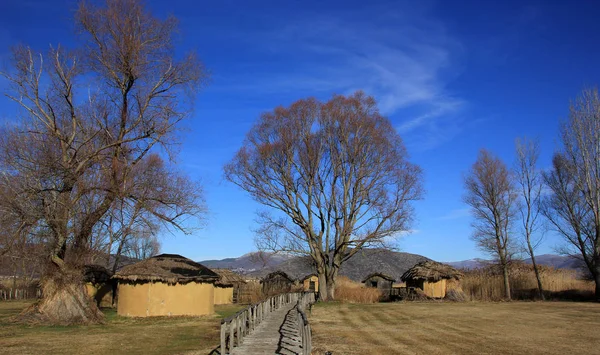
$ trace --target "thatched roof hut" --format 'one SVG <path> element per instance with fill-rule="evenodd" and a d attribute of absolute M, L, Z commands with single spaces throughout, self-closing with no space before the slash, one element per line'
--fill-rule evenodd
<path fill-rule="evenodd" d="M 319 292 L 319 282 L 318 275 L 314 273 L 311 273 L 307 275 L 300 279 L 300 283 L 301 282 L 303 287 L 303 291 Z"/>
<path fill-rule="evenodd" d="M 162 254 L 124 267 L 113 276 L 118 282 L 118 304 L 117 311 L 119 315 L 136 316 L 181 315 L 201 315 L 214 313 L 214 284 L 219 280 L 220 276 L 208 268 L 180 255 L 172 254 Z"/>
<path fill-rule="evenodd" d="M 428 297 L 441 298 L 445 297 L 446 291 L 446 280 L 454 279 L 458 280 L 464 276 L 463 274 L 454 268 L 448 265 L 433 261 L 425 261 L 417 264 L 403 274 L 401 279 L 406 282 L 407 287 L 413 287 L 420 288 Z"/>
<path fill-rule="evenodd" d="M 271 273 L 267 275 L 261 280 L 264 295 L 271 295 L 290 292 L 295 282 L 296 281 L 286 273 L 282 271 L 278 270 Z"/>
<path fill-rule="evenodd" d="M 101 284 L 110 283 L 112 276 L 112 272 L 103 266 L 94 264 L 87 264 L 89 265 L 84 265 L 83 270 L 83 278 L 84 282 L 94 284 Z"/>
<path fill-rule="evenodd" d="M 111 279 L 113 275 L 111 271 L 101 265 L 91 264 L 83 266 L 83 280 L 86 286 L 87 294 L 92 297 L 98 306 L 106 307 L 110 307 L 113 305 L 114 297 L 115 281 Z"/>
<path fill-rule="evenodd" d="M 365 277 L 362 281 L 362 283 L 365 283 L 371 279 L 378 278 L 388 281 L 395 282 L 396 280 L 391 276 L 383 273 L 375 272 L 377 273 L 372 273 Z"/>
<path fill-rule="evenodd" d="M 401 278 L 403 281 L 414 280 L 439 281 L 443 279 L 454 279 L 458 280 L 464 276 L 461 272 L 449 265 L 433 261 L 424 261 L 417 264 L 404 273 Z"/>
<path fill-rule="evenodd" d="M 395 281 L 395 279 L 389 275 L 379 272 L 375 272 L 377 273 L 372 273 L 363 279 L 362 283 L 364 283 L 366 287 L 376 288 L 381 291 L 382 299 L 386 299 L 390 297 L 392 292 L 393 284 Z"/>
<path fill-rule="evenodd" d="M 137 281 L 158 281 L 170 284 L 194 282 L 215 282 L 219 280 L 220 276 L 208 268 L 183 256 L 175 254 L 161 254 L 124 267 L 120 271 L 115 274 L 114 278 L 118 280 Z"/>
<path fill-rule="evenodd" d="M 240 290 L 246 283 L 243 277 L 229 269 L 211 269 L 221 277 L 215 284 L 215 295 L 214 299 L 215 305 L 237 303 L 239 299 Z"/>
<path fill-rule="evenodd" d="M 219 275 L 219 279 L 216 283 L 216 285 L 221 285 L 225 286 L 232 285 L 241 285 L 246 283 L 246 280 L 240 275 L 236 273 L 229 269 L 210 269 L 214 272 Z"/>

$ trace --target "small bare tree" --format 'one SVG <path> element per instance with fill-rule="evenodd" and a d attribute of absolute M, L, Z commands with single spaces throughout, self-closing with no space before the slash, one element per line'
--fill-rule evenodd
<path fill-rule="evenodd" d="M 34 224 L 48 232 L 48 262 L 42 282 L 44 297 L 31 311 L 42 319 L 54 323 L 93 323 L 101 320 L 103 315 L 86 295 L 81 279 L 81 264 L 85 261 L 93 232 L 101 219 L 123 195 L 124 189 L 139 164 L 156 148 L 161 147 L 167 152 L 175 141 L 178 124 L 187 117 L 190 109 L 185 99 L 198 88 L 204 76 L 203 68 L 193 53 L 179 60 L 175 58 L 172 37 L 176 27 L 175 18 L 161 19 L 153 18 L 137 0 L 107 0 L 105 7 L 98 7 L 82 2 L 76 13 L 76 21 L 83 47 L 71 52 L 59 46 L 44 56 L 26 47 L 18 47 L 13 54 L 14 71 L 3 73 L 13 86 L 7 95 L 20 105 L 23 118 L 19 125 L 5 128 L 0 134 L 0 168 L 6 181 L 19 181 L 6 186 L 14 189 L 15 203 L 35 205 L 21 208 L 32 208 Z M 185 230 L 180 222 L 182 209 L 175 204 L 163 204 L 171 213 L 157 212 L 173 225 Z M 177 193 L 191 193 L 192 200 L 196 192 L 184 190 Z M 196 209 L 183 209 L 187 213 L 195 213 Z"/>
<path fill-rule="evenodd" d="M 519 189 L 520 200 L 518 204 L 518 208 L 521 219 L 522 232 L 527 252 L 531 259 L 533 268 L 537 281 L 539 297 L 544 301 L 543 287 L 539 270 L 535 257 L 535 249 L 543 240 L 542 235 L 535 236 L 539 226 L 539 220 L 541 199 L 541 195 L 544 184 L 543 178 L 541 173 L 537 167 L 537 163 L 539 155 L 539 145 L 537 141 L 533 141 L 526 139 L 517 139 L 515 144 L 517 158 L 514 170 L 517 184 Z"/>
<path fill-rule="evenodd" d="M 277 107 L 274 111 L 263 114 L 247 136 L 243 146 L 225 169 L 226 178 L 251 194 L 254 199 L 271 209 L 274 213 L 261 213 L 259 217 L 260 227 L 257 243 L 260 249 L 307 255 L 312 258 L 319 278 L 319 293 L 323 300 L 334 299 L 336 277 L 342 264 L 364 247 L 382 245 L 390 238 L 396 237 L 409 230 L 413 215 L 411 202 L 421 198 L 421 169 L 407 160 L 407 154 L 401 139 L 387 119 L 379 114 L 373 98 L 358 92 L 350 96 L 334 96 L 329 102 L 321 103 L 314 99 L 299 100 L 287 108 Z"/>
<path fill-rule="evenodd" d="M 479 154 L 477 159 L 465 179 L 465 190 L 464 200 L 470 207 L 475 220 L 472 224 L 475 230 L 473 238 L 481 249 L 497 258 L 502 269 L 503 273 L 505 293 L 505 298 L 511 300 L 511 294 L 509 276 L 509 265 L 512 254 L 512 241 L 510 237 L 510 231 L 514 215 L 514 206 L 516 195 L 510 172 L 504 163 L 483 148 Z"/>
<path fill-rule="evenodd" d="M 571 255 L 577 255 L 579 259 L 583 260 L 594 279 L 596 285 L 595 294 L 596 300 L 600 302 L 600 140 L 600 98 L 597 89 L 586 89 L 570 106 L 569 118 L 561 127 L 562 150 L 555 154 L 553 161 L 553 170 L 545 175 L 545 181 L 552 193 L 545 202 L 543 212 L 544 214 L 567 243 L 567 249 Z"/>

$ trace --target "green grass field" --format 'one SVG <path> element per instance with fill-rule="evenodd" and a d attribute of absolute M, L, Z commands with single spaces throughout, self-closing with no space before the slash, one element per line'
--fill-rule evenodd
<path fill-rule="evenodd" d="M 155 354 L 207 354 L 219 344 L 220 319 L 233 314 L 243 307 L 238 305 L 216 306 L 216 315 L 203 317 L 170 317 L 148 318 L 129 318 L 117 316 L 115 310 L 105 310 L 107 321 L 105 325 L 85 326 L 29 326 L 11 323 L 10 317 L 17 314 L 31 303 L 16 301 L 0 302 L 0 354 Z"/>
<path fill-rule="evenodd" d="M 319 304 L 314 307 L 310 319 L 313 332 L 313 349 L 315 354 L 322 354 L 326 351 L 332 351 L 334 355 L 343 354 L 600 354 L 600 304 L 567 302 L 453 303 L 432 302 L 428 303 L 385 303 L 365 305 L 353 304 Z"/>

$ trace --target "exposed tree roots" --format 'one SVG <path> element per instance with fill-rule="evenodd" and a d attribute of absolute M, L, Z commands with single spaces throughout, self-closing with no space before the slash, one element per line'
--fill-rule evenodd
<path fill-rule="evenodd" d="M 76 275 L 63 275 L 63 277 L 56 276 L 42 280 L 42 284 L 43 298 L 14 318 L 14 321 L 30 324 L 73 325 L 79 325 L 98 324 L 104 322 L 104 316 L 95 303 L 92 298 L 88 296 L 84 285 Z"/>

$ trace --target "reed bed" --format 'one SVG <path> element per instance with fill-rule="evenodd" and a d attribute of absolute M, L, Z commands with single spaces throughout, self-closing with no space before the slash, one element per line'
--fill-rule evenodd
<path fill-rule="evenodd" d="M 593 299 L 594 285 L 592 281 L 582 279 L 579 273 L 574 270 L 557 269 L 541 265 L 540 271 L 545 297 L 549 299 L 580 300 Z M 465 276 L 460 282 L 460 287 L 464 292 L 468 300 L 489 301 L 501 301 L 504 297 L 504 286 L 502 272 L 498 266 L 489 266 L 484 268 L 475 270 L 463 270 Z M 516 263 L 511 265 L 510 274 L 511 295 L 513 299 L 531 300 L 539 297 L 537 291 L 537 282 L 531 265 Z"/>
<path fill-rule="evenodd" d="M 376 303 L 380 301 L 382 297 L 381 291 L 375 288 L 370 288 L 364 287 L 361 283 L 355 282 L 346 277 L 338 277 L 336 281 L 335 298 L 338 301 L 349 303 L 358 303 L 367 304 Z"/>

